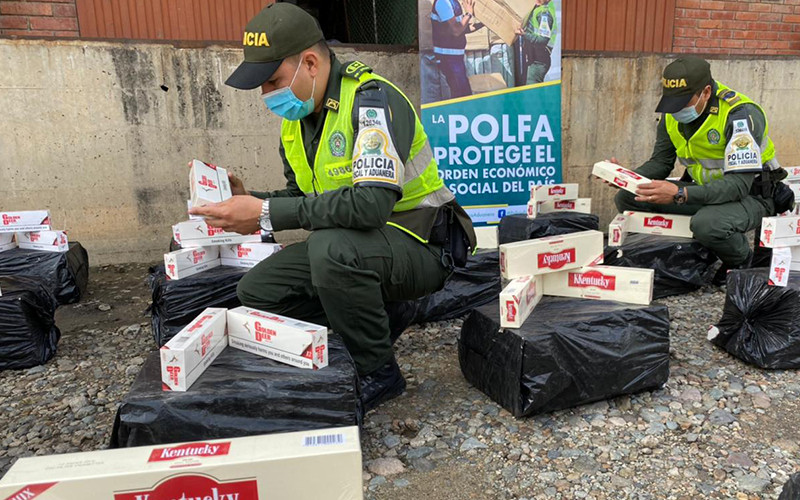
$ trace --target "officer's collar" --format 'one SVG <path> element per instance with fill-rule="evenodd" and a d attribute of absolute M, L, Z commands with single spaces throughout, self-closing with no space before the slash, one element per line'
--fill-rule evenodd
<path fill-rule="evenodd" d="M 323 105 L 326 109 L 338 112 L 340 103 L 341 83 L 341 75 L 342 65 L 332 52 L 331 54 L 331 66 L 325 97 L 324 95 Z"/>

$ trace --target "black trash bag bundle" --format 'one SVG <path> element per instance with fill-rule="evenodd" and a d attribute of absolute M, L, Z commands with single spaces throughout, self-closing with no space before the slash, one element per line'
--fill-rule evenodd
<path fill-rule="evenodd" d="M 355 365 L 339 336 L 328 334 L 329 366 L 319 370 L 297 368 L 233 348 L 228 346 L 186 392 L 162 391 L 159 352 L 152 353 L 119 408 L 115 420 L 110 446 L 116 448 L 238 437 L 263 434 L 300 431 L 360 424 L 360 401 L 358 395 L 358 380 Z"/>
<path fill-rule="evenodd" d="M 790 272 L 787 287 L 769 286 L 769 269 L 762 269 L 732 270 L 727 273 L 727 289 L 725 303 L 720 321 L 709 332 L 709 339 L 715 344 L 741 360 L 765 369 L 800 369 L 800 272 Z"/>
<path fill-rule="evenodd" d="M 58 305 L 54 296 L 44 285 L 33 279 L 20 277 L 0 276 L 0 350 L 0 370 L 28 368 L 46 363 L 55 355 L 60 332 L 55 324 L 54 315 Z"/>
<path fill-rule="evenodd" d="M 500 329 L 499 304 L 495 302 L 476 309 L 464 322 L 459 343 L 459 360 L 462 372 L 468 381 L 516 417 L 524 417 L 660 387 L 667 381 L 669 374 L 669 313 L 665 305 L 641 306 L 605 301 L 544 297 L 521 329 Z"/>
<path fill-rule="evenodd" d="M 17 248 L 0 253 L 0 275 L 27 277 L 42 283 L 47 289 L 51 291 L 60 305 L 75 303 L 79 302 L 86 290 L 88 283 L 89 264 L 87 251 L 77 242 L 71 242 L 67 252 L 50 252 Z"/>
<path fill-rule="evenodd" d="M 215 268 L 178 280 L 167 279 L 163 264 L 150 269 L 147 281 L 152 291 L 152 302 L 148 309 L 152 316 L 151 323 L 155 342 L 160 347 L 165 344 L 204 310 L 209 307 L 234 308 L 241 305 L 236 293 L 237 285 L 248 269 L 225 266 Z"/>
<path fill-rule="evenodd" d="M 784 486 L 778 499 L 779 500 L 800 500 L 800 473 L 794 473 L 790 478 Z"/>
<path fill-rule="evenodd" d="M 533 219 L 529 219 L 525 214 L 509 215 L 500 220 L 498 232 L 498 243 L 503 244 L 550 236 L 566 234 L 589 230 L 599 230 L 599 219 L 596 215 L 573 212 L 556 212 L 540 215 Z"/>
<path fill-rule="evenodd" d="M 633 233 L 628 233 L 622 247 L 606 247 L 604 253 L 604 265 L 651 269 L 655 269 L 653 299 L 688 293 L 698 289 L 707 284 L 714 270 L 713 266 L 717 259 L 714 253 L 695 240 L 687 238 Z"/>

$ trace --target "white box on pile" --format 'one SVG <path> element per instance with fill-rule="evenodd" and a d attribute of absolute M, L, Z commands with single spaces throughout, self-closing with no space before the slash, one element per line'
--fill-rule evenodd
<path fill-rule="evenodd" d="M 474 228 L 477 240 L 477 249 L 494 249 L 498 248 L 498 226 L 494 225 L 493 226 L 479 227 Z"/>
<path fill-rule="evenodd" d="M 543 296 L 542 276 L 523 276 L 513 280 L 501 291 L 499 299 L 500 303 L 500 313 L 501 327 L 506 328 L 520 328 L 524 323 Z"/>
<path fill-rule="evenodd" d="M 603 161 L 594 164 L 592 174 L 610 183 L 635 194 L 638 187 L 643 184 L 649 184 L 651 180 L 619 165 L 609 162 Z"/>
<path fill-rule="evenodd" d="M 28 232 L 16 233 L 16 238 L 17 244 L 20 248 L 25 249 L 53 252 L 67 252 L 69 249 L 68 237 L 64 231 L 36 231 Z"/>
<path fill-rule="evenodd" d="M 591 214 L 591 198 L 579 198 L 572 200 L 548 201 L 538 204 L 538 213 L 543 214 L 559 212 L 574 212 L 587 214 Z"/>
<path fill-rule="evenodd" d="M 13 249 L 13 248 L 17 248 L 17 244 L 14 240 L 15 233 L 0 233 L 0 252 Z"/>
<path fill-rule="evenodd" d="M 792 167 L 782 167 L 787 171 L 788 175 L 788 177 L 784 180 L 789 181 L 795 181 L 800 180 L 800 166 L 794 166 Z"/>
<path fill-rule="evenodd" d="M 585 231 L 504 244 L 499 246 L 501 275 L 507 279 L 513 279 L 527 275 L 536 275 L 603 263 L 603 234 L 599 231 L 591 230 Z"/>
<path fill-rule="evenodd" d="M 211 246 L 209 247 L 203 247 L 187 248 L 168 253 L 164 255 L 164 259 L 166 274 L 170 279 L 178 279 L 185 278 L 200 273 L 200 272 L 220 266 L 219 251 L 218 247 Z"/>
<path fill-rule="evenodd" d="M 326 327 L 242 306 L 228 311 L 228 333 L 230 346 L 297 367 L 311 369 L 319 369 L 328 366 L 328 347 Z"/>
<path fill-rule="evenodd" d="M 190 203 L 190 207 L 196 207 L 224 201 L 232 197 L 232 194 L 227 171 L 223 168 L 194 159 L 190 171 L 190 190 L 191 194 Z"/>
<path fill-rule="evenodd" d="M 593 266 L 543 275 L 543 288 L 546 295 L 602 300 L 610 300 L 634 304 L 649 305 L 652 300 L 654 277 L 654 270 L 612 266 Z"/>
<path fill-rule="evenodd" d="M 234 245 L 223 245 L 219 247 L 220 253 L 220 257 L 222 265 L 237 267 L 250 268 L 281 250 L 283 246 L 273 243 L 243 243 Z"/>
<path fill-rule="evenodd" d="M 50 215 L 48 211 L 43 211 L 38 211 L 4 212 L 0 212 L 0 233 L 30 232 L 33 231 L 47 231 L 51 229 Z"/>
<path fill-rule="evenodd" d="M 163 390 L 180 391 L 186 391 L 227 346 L 227 308 L 207 308 L 160 349 L 162 385 Z"/>
<path fill-rule="evenodd" d="M 764 217 L 762 221 L 760 239 L 761 246 L 772 248 L 782 246 L 790 247 L 800 245 L 800 216 L 793 216 L 769 217 Z"/>
<path fill-rule="evenodd" d="M 549 201 L 568 200 L 573 200 L 578 199 L 579 185 L 574 183 L 567 183 L 563 184 L 541 185 L 533 186 L 531 189 L 531 194 L 530 198 L 533 202 L 538 203 Z"/>
<path fill-rule="evenodd" d="M 628 231 L 628 216 L 623 213 L 620 213 L 613 219 L 609 225 L 608 234 L 608 245 L 614 247 L 622 246 Z"/>
<path fill-rule="evenodd" d="M 776 247 L 772 249 L 772 253 L 768 285 L 786 287 L 788 283 L 789 274 L 792 266 L 793 254 L 791 247 Z"/>
<path fill-rule="evenodd" d="M 362 463 L 358 426 L 300 432 L 274 434 L 192 443 L 183 443 L 21 458 L 17 460 L 0 482 L 0 499 L 69 500 L 88 499 L 121 500 L 176 500 L 181 499 L 226 500 L 287 499 L 298 500 L 317 500 L 331 493 L 335 498 L 362 499 Z"/>
<path fill-rule="evenodd" d="M 209 226 L 205 221 L 199 220 L 192 220 L 179 223 L 173 226 L 173 234 L 175 241 L 179 243 L 182 248 L 187 248 L 230 244 L 251 243 L 261 242 L 261 238 L 260 234 L 243 235 L 232 232 L 226 232 L 219 228 Z"/>
<path fill-rule="evenodd" d="M 628 217 L 628 232 L 680 237 L 692 238 L 693 234 L 691 230 L 691 216 L 668 214 L 662 214 L 643 212 L 627 211 L 623 213 Z"/>

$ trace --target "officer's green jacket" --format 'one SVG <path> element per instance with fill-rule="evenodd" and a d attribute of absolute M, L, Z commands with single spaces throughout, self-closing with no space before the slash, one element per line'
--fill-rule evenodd
<path fill-rule="evenodd" d="M 534 7 L 526 20 L 523 24 L 524 28 L 525 37 L 528 42 L 535 43 L 543 43 L 553 47 L 557 33 L 557 25 L 555 5 L 553 0 L 546 5 L 541 5 Z"/>

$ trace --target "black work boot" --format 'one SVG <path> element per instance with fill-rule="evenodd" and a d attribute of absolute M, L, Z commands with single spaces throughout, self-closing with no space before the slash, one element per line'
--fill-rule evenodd
<path fill-rule="evenodd" d="M 406 382 L 400 371 L 399 367 L 393 355 L 388 362 L 376 370 L 360 378 L 360 396 L 362 404 L 362 410 L 364 414 L 381 404 L 402 394 L 406 387 Z"/>
<path fill-rule="evenodd" d="M 712 279 L 712 284 L 721 287 L 726 285 L 728 271 L 732 269 L 750 269 L 754 253 L 752 249 L 751 249 L 746 259 L 740 265 L 729 266 L 723 263 L 717 271 Z"/>

